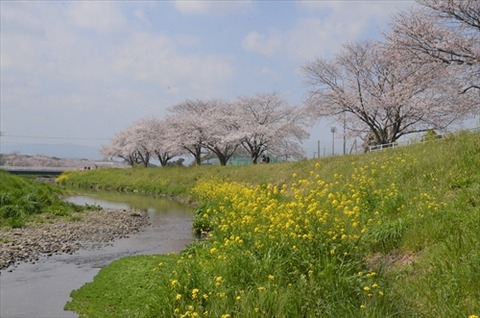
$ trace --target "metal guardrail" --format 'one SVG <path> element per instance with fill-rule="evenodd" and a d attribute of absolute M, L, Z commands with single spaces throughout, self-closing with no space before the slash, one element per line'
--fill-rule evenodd
<path fill-rule="evenodd" d="M 67 170 L 80 170 L 72 168 L 52 167 L 22 167 L 4 166 L 0 166 L 0 170 L 8 172 L 12 174 L 21 175 L 32 175 L 44 177 L 53 177 L 58 176 Z"/>
<path fill-rule="evenodd" d="M 55 171 L 76 170 L 80 170 L 80 169 L 68 167 L 54 167 L 34 166 L 0 166 L 0 170 L 9 171 L 17 170 L 20 171 L 26 171 L 33 170 L 44 171 L 48 172 L 51 171 Z"/>
<path fill-rule="evenodd" d="M 0 167 L 0 171 L 1 170 L 17 175 L 26 175 L 44 177 L 56 177 L 60 175 L 65 171 L 63 170 L 55 169 L 42 170 L 44 169 L 24 169 L 24 167 L 21 168 L 23 169 L 17 169 L 10 167 L 6 170 L 5 167 Z"/>

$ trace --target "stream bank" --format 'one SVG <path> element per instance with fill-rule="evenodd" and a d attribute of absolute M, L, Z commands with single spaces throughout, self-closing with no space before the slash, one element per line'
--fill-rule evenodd
<path fill-rule="evenodd" d="M 51 318 L 78 317 L 76 313 L 63 310 L 64 306 L 70 299 L 70 292 L 93 280 L 99 270 L 117 259 L 133 255 L 163 254 L 181 251 L 195 239 L 192 230 L 193 212 L 191 208 L 169 200 L 147 196 L 120 194 L 101 194 L 93 193 L 89 195 L 69 198 L 69 201 L 79 204 L 100 205 L 104 210 L 112 209 L 117 212 L 121 211 L 128 218 L 138 221 L 144 222 L 148 220 L 146 225 L 142 225 L 137 233 L 131 233 L 120 239 L 120 233 L 115 241 L 82 243 L 82 247 L 73 253 L 45 254 L 39 254 L 37 261 L 16 263 L 12 272 L 12 265 L 0 273 L 0 317 L 47 317 Z M 108 222 L 114 224 L 114 219 L 120 219 L 117 214 L 112 215 L 106 214 Z M 132 213 L 141 213 L 144 217 L 128 215 Z M 92 228 L 99 228 L 99 224 L 93 224 Z M 92 223 L 99 222 L 94 217 Z"/>
<path fill-rule="evenodd" d="M 125 210 L 109 209 L 103 209 L 99 211 L 88 211 L 76 213 L 70 217 L 71 221 L 56 221 L 52 223 L 29 223 L 26 227 L 0 231 L 0 271 L 23 261 L 37 262 L 41 253 L 49 257 L 54 254 L 63 253 L 71 254 L 83 248 L 90 248 L 108 243 L 116 239 L 125 237 L 130 234 L 138 232 L 149 223 L 147 214 L 143 212 L 134 212 Z M 46 218 L 44 222 L 50 222 Z"/>

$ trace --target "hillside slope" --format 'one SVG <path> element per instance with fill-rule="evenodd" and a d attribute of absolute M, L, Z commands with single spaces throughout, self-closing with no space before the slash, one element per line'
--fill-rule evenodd
<path fill-rule="evenodd" d="M 210 233 L 209 238 L 192 245 L 180 255 L 165 256 L 160 263 L 150 256 L 117 261 L 113 271 L 108 267 L 101 271 L 95 281 L 74 292 L 69 308 L 83 314 L 111 316 L 134 314 L 140 317 L 169 316 L 191 316 L 240 317 L 478 317 L 480 313 L 480 133 L 462 133 L 442 139 L 412 146 L 359 155 L 283 164 L 236 167 L 202 167 L 114 170 L 72 173 L 60 177 L 66 184 L 97 188 L 138 191 L 176 195 L 193 198 L 201 203 L 195 218 L 195 227 Z M 142 300 L 119 306 L 117 300 L 127 297 L 105 281 L 127 286 L 125 290 L 142 290 Z M 133 270 L 137 275 L 134 281 L 126 279 Z"/>

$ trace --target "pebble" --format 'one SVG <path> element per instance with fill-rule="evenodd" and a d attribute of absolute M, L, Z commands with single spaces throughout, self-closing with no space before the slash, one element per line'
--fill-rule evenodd
<path fill-rule="evenodd" d="M 5 230 L 0 228 L 0 270 L 6 269 L 20 262 L 36 262 L 40 255 L 51 256 L 55 254 L 64 253 L 72 254 L 78 250 L 98 247 L 106 244 L 118 238 L 125 237 L 132 233 L 136 233 L 149 224 L 148 216 L 144 213 L 125 210 L 105 209 L 99 211 L 89 211 L 76 213 L 72 219 L 81 219 L 74 221 L 57 221 L 53 223 L 29 223 L 24 228 Z"/>

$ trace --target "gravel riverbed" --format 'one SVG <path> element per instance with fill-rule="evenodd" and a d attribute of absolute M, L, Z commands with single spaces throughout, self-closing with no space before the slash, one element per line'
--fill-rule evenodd
<path fill-rule="evenodd" d="M 80 249 L 97 248 L 108 244 L 115 239 L 126 237 L 131 234 L 136 233 L 149 224 L 149 219 L 146 213 L 133 212 L 128 210 L 104 209 L 100 211 L 88 211 L 74 214 L 70 219 L 73 221 L 57 220 L 50 224 L 47 218 L 45 223 L 30 223 L 23 228 L 4 230 L 0 230 L 0 270 L 13 270 L 13 265 L 20 262 L 36 262 L 41 253 L 47 256 L 62 253 L 67 253 L 71 254 Z"/>

